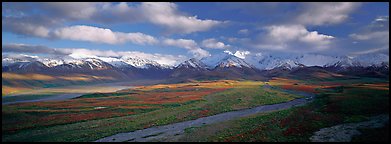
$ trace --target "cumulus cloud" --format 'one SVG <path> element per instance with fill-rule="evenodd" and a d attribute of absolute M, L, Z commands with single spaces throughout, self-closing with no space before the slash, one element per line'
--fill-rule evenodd
<path fill-rule="evenodd" d="M 100 28 L 96 27 L 81 25 L 76 25 L 78 26 L 74 26 L 56 29 L 53 33 L 53 36 L 56 38 L 74 40 L 85 41 L 102 43 L 115 44 L 124 43 L 129 41 L 130 42 L 143 45 L 146 44 L 154 44 L 158 42 L 154 37 L 141 33 L 130 33 L 114 32 L 109 29 Z"/>
<path fill-rule="evenodd" d="M 39 3 L 42 10 L 50 11 L 49 15 L 51 15 L 59 17 L 64 17 L 77 20 L 82 19 L 88 19 L 98 12 L 99 9 L 98 9 L 101 4 L 102 6 L 102 3 L 92 2 L 42 2 L 44 3 Z"/>
<path fill-rule="evenodd" d="M 349 18 L 349 14 L 353 12 L 361 5 L 360 3 L 352 2 L 336 2 L 330 3 L 328 2 L 324 3 L 320 3 L 316 2 L 318 3 L 304 3 L 303 10 L 300 14 L 296 19 L 298 23 L 306 25 L 318 25 L 333 24 L 337 24 L 343 22 Z"/>
<path fill-rule="evenodd" d="M 197 18 L 197 16 L 188 16 L 181 14 L 180 13 L 177 9 L 178 9 L 176 4 L 172 3 L 155 3 L 151 2 L 149 3 L 142 3 L 140 7 L 141 11 L 142 10 L 145 17 L 149 22 L 166 27 L 167 28 L 169 32 L 176 33 L 189 33 L 208 30 L 213 27 L 218 25 L 224 23 L 224 22 L 213 20 L 202 20 Z"/>
<path fill-rule="evenodd" d="M 282 50 L 295 49 L 298 44 L 306 44 L 310 46 L 311 46 L 312 50 L 322 50 L 327 49 L 329 44 L 330 44 L 332 39 L 335 37 L 327 35 L 321 34 L 320 34 L 316 31 L 311 31 L 313 32 L 308 31 L 304 26 L 300 25 L 271 25 L 273 26 L 269 26 L 265 27 L 266 33 L 266 34 L 260 36 L 261 38 L 261 43 L 256 45 L 257 48 L 269 49 L 278 50 Z"/>
<path fill-rule="evenodd" d="M 220 42 L 213 38 L 209 38 L 211 39 L 206 39 L 201 42 L 203 43 L 201 43 L 203 47 L 214 49 L 225 49 L 230 47 L 230 45 L 227 45 L 222 42 Z"/>
<path fill-rule="evenodd" d="M 165 2 L 153 3 L 130 4 L 123 2 L 117 4 L 111 3 L 85 2 L 69 2 L 61 3 L 57 2 L 55 3 L 50 2 L 46 3 L 6 3 L 2 6 L 8 9 L 4 11 L 10 11 L 11 7 L 13 11 L 6 14 L 11 17 L 15 17 L 15 13 L 24 13 L 20 18 L 28 18 L 47 17 L 49 19 L 56 21 L 63 21 L 56 26 L 60 26 L 64 24 L 64 21 L 73 21 L 83 20 L 102 23 L 125 23 L 148 22 L 162 27 L 167 30 L 168 33 L 181 33 L 186 34 L 196 32 L 206 31 L 212 28 L 227 22 L 205 19 L 205 20 L 197 18 L 197 16 L 189 16 L 178 10 L 178 6 L 174 3 Z M 35 27 L 43 26 L 44 21 L 43 20 L 40 26 L 35 22 Z M 15 29 L 9 30 L 21 34 Z M 38 36 L 36 34 L 29 36 Z M 19 24 L 17 23 L 8 23 L 11 24 Z M 41 11 L 41 13 L 37 13 L 37 11 Z M 13 26 L 17 28 L 21 26 Z"/>
<path fill-rule="evenodd" d="M 49 36 L 50 31 L 49 27 L 55 23 L 57 23 L 53 20 L 50 20 L 46 18 L 42 17 L 30 18 L 10 17 L 6 17 L 2 16 L 2 30 L 4 31 L 11 32 L 22 35 L 28 36 L 45 37 L 45 38 Z M 46 23 L 42 23 L 42 21 L 48 22 Z"/>
<path fill-rule="evenodd" d="M 198 46 L 198 45 L 194 40 L 184 39 L 165 39 L 161 42 L 165 45 L 169 46 L 173 46 L 187 49 L 191 53 L 197 58 L 200 58 L 205 57 L 210 55 L 208 51 L 204 50 Z"/>
<path fill-rule="evenodd" d="M 71 53 L 61 49 L 55 49 L 40 45 L 33 45 L 19 44 L 11 43 L 13 44 L 8 44 L 2 45 L 2 52 L 6 52 L 21 53 L 41 54 L 47 54 L 64 55 L 69 54 Z"/>

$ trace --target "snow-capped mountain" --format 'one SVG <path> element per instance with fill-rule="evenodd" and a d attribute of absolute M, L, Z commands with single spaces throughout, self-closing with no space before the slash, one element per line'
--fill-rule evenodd
<path fill-rule="evenodd" d="M 368 67 L 369 66 L 382 66 L 382 63 L 389 63 L 389 56 L 384 54 L 367 54 L 365 55 L 360 55 L 356 57 L 355 57 L 351 60 L 358 66 Z"/>
<path fill-rule="evenodd" d="M 227 56 L 222 60 L 218 63 L 217 67 L 236 67 L 240 68 L 244 67 L 251 68 L 252 66 L 246 62 L 245 63 L 244 59 L 239 58 L 233 55 L 229 55 Z"/>
<path fill-rule="evenodd" d="M 263 70 L 270 70 L 276 68 L 281 68 L 281 67 L 289 69 L 300 66 L 300 65 L 297 61 L 297 59 L 291 58 L 285 58 L 278 56 L 267 54 L 258 53 L 258 54 L 246 56 L 245 59 L 248 62 L 254 66 L 258 69 Z"/>
<path fill-rule="evenodd" d="M 32 56 L 20 54 L 19 55 L 15 55 L 11 56 L 7 55 L 2 55 L 2 64 L 3 66 L 7 66 L 14 63 L 23 62 L 29 62 L 36 61 L 34 60 L 38 57 L 34 56 Z"/>
<path fill-rule="evenodd" d="M 322 65 L 320 66 L 327 67 L 334 67 L 345 68 L 354 66 L 358 64 L 358 63 L 353 61 L 352 57 L 345 56 L 341 56 L 339 57 L 335 57 L 335 59 L 331 61 L 324 65 Z"/>
<path fill-rule="evenodd" d="M 120 59 L 119 58 L 107 57 L 99 57 L 100 60 L 101 58 L 101 60 L 110 64 L 114 66 L 115 67 L 119 68 L 132 67 L 132 65 L 131 65 L 127 63 L 126 63 Z"/>
<path fill-rule="evenodd" d="M 141 68 L 145 69 L 154 67 L 161 68 L 169 68 L 170 66 L 160 64 L 155 61 L 146 59 L 144 59 L 137 57 L 122 57 L 120 60 L 124 62 L 137 68 Z"/>
<path fill-rule="evenodd" d="M 366 67 L 374 65 L 379 67 L 384 62 L 388 63 L 388 55 L 382 54 L 372 54 L 362 55 L 354 57 L 342 56 L 330 56 L 315 54 L 304 54 L 298 55 L 282 56 L 267 54 L 258 53 L 258 54 L 246 56 L 244 60 L 257 68 L 261 70 L 270 70 L 275 68 L 284 67 L 290 69 L 297 67 L 303 66 L 307 66 L 307 67 L 311 66 L 330 67 L 343 67 L 362 66 Z"/>
<path fill-rule="evenodd" d="M 225 52 L 224 53 L 215 55 L 201 59 L 200 61 L 205 64 L 210 68 L 208 69 L 213 69 L 217 67 L 239 67 L 237 68 L 245 67 L 250 68 L 252 67 L 250 63 L 249 65 L 244 59 L 238 57 L 231 53 Z"/>
<path fill-rule="evenodd" d="M 239 57 L 232 53 L 228 52 L 223 52 L 225 53 L 216 54 L 209 57 L 205 57 L 200 60 L 194 58 L 183 62 L 176 66 L 170 66 L 162 64 L 152 60 L 144 59 L 135 56 L 113 57 L 94 57 L 92 58 L 68 56 L 58 57 L 43 57 L 24 55 L 17 55 L 11 56 L 7 55 L 3 55 L 2 60 L 3 67 L 6 66 L 12 66 L 13 69 L 18 68 L 22 68 L 33 62 L 41 62 L 45 67 L 54 68 L 58 70 L 79 69 L 86 69 L 93 70 L 119 68 L 123 70 L 140 69 L 146 69 L 142 72 L 149 69 L 153 69 L 157 70 L 162 69 L 187 68 L 206 69 L 212 70 L 218 68 L 228 68 L 232 67 L 239 68 L 252 68 L 260 70 L 271 70 L 277 68 L 292 69 L 298 67 L 307 67 L 311 66 L 328 67 L 340 68 L 357 67 L 371 67 L 369 66 L 383 67 L 389 64 L 389 56 L 384 54 L 366 54 L 353 57 L 351 56 L 329 56 L 317 54 L 312 54 L 284 55 L 263 53 L 249 54 L 250 53 L 243 54 Z"/>
<path fill-rule="evenodd" d="M 200 69 L 206 69 L 207 67 L 204 63 L 199 60 L 198 60 L 194 58 L 187 60 L 182 63 L 181 63 L 175 68 L 185 68 Z"/>
<path fill-rule="evenodd" d="M 44 59 L 37 60 L 41 62 L 48 67 L 52 67 L 60 65 L 65 63 L 64 60 L 60 59 L 46 58 L 42 58 Z"/>

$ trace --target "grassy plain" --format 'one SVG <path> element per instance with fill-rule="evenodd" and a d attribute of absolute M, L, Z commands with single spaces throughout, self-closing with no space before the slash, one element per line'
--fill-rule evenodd
<path fill-rule="evenodd" d="M 54 102 L 37 102 L 8 105 L 3 105 L 2 116 L 2 135 L 3 141 L 91 141 L 118 133 L 132 131 L 145 128 L 177 122 L 190 120 L 219 113 L 262 105 L 269 104 L 280 103 L 301 97 L 276 90 L 262 88 L 264 82 L 256 81 L 244 81 L 220 80 L 218 81 L 197 81 L 188 83 L 170 84 L 163 84 L 148 86 L 141 86 L 126 90 L 119 91 L 115 93 L 102 93 L 88 94 L 78 98 L 64 101 Z"/>
<path fill-rule="evenodd" d="M 118 91 L 114 93 L 99 93 L 87 94 L 75 99 L 55 102 L 37 102 L 7 105 L 2 105 L 2 137 L 3 141 L 93 141 L 108 136 L 123 132 L 127 132 L 150 127 L 195 119 L 220 113 L 263 105 L 279 103 L 288 101 L 301 97 L 273 89 L 267 89 L 262 86 L 266 84 L 284 89 L 288 89 L 316 93 L 317 97 L 313 102 L 301 107 L 261 114 L 235 120 L 199 127 L 186 128 L 186 133 L 180 141 L 307 141 L 314 131 L 341 123 L 365 121 L 369 116 L 379 114 L 388 113 L 389 105 L 389 85 L 388 80 L 368 78 L 356 79 L 339 79 L 324 81 L 307 81 L 282 78 L 275 78 L 267 82 L 253 81 L 219 80 L 215 81 L 195 81 L 186 83 L 170 84 L 162 84 L 146 86 L 139 86 L 129 89 Z M 368 138 L 357 137 L 354 141 L 365 141 L 374 136 L 368 136 Z"/>
<path fill-rule="evenodd" d="M 216 124 L 187 129 L 184 137 L 179 141 L 217 141 L 240 142 L 258 141 L 277 142 L 302 142 L 309 141 L 309 137 L 316 131 L 322 128 L 333 126 L 338 124 L 365 121 L 368 117 L 380 114 L 389 114 L 389 85 L 388 80 L 364 79 L 360 81 L 352 80 L 349 84 L 348 80 L 337 80 L 330 82 L 318 82 L 318 85 L 302 86 L 305 82 L 296 80 L 282 79 L 274 79 L 269 82 L 270 84 L 290 89 L 302 90 L 319 94 L 314 101 L 307 105 L 290 109 L 267 113 L 254 115 L 248 117 Z M 353 141 L 388 141 L 388 127 L 376 129 L 363 129 L 364 134 L 359 136 L 355 136 Z M 296 84 L 289 87 L 286 87 L 290 84 Z"/>

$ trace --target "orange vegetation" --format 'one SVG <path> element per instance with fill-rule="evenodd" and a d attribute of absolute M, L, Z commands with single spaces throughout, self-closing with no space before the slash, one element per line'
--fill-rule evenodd
<path fill-rule="evenodd" d="M 12 80 L 34 80 L 49 81 L 63 79 L 63 80 L 76 81 L 90 81 L 94 79 L 108 80 L 112 80 L 115 78 L 111 77 L 101 76 L 87 75 L 81 74 L 77 75 L 63 76 L 52 76 L 41 74 L 36 74 L 32 73 L 28 74 L 21 74 L 9 73 L 5 72 L 1 74 L 3 79 Z"/>
<path fill-rule="evenodd" d="M 31 88 L 16 87 L 14 87 L 6 86 L 2 85 L 2 95 L 5 95 L 10 94 L 16 92 L 28 90 L 31 90 Z"/>
<path fill-rule="evenodd" d="M 289 89 L 293 90 L 309 92 L 314 93 L 318 93 L 318 91 L 316 89 L 330 88 L 340 86 L 342 85 L 338 83 L 326 82 L 321 82 L 317 84 L 309 84 L 303 83 L 297 80 L 288 79 L 284 78 L 274 78 L 268 82 L 270 83 L 268 84 L 281 87 L 285 89 Z"/>
<path fill-rule="evenodd" d="M 147 90 L 145 91 L 151 90 L 165 88 L 173 89 L 178 88 L 190 88 L 188 87 L 195 88 L 223 88 L 230 87 L 239 82 L 232 80 L 220 80 L 218 81 L 211 81 L 193 82 L 188 83 L 170 84 L 161 84 L 149 86 L 139 86 L 134 88 L 134 89 Z"/>
<path fill-rule="evenodd" d="M 148 106 L 120 106 L 117 108 L 131 109 L 149 109 L 156 108 L 160 108 L 162 107 Z"/>
<path fill-rule="evenodd" d="M 80 75 L 63 76 L 59 76 L 56 78 L 72 81 L 90 81 L 95 79 L 106 80 L 114 80 L 114 78 L 112 77 L 98 76 L 84 75 L 80 74 Z"/>
<path fill-rule="evenodd" d="M 45 75 L 41 74 L 23 74 L 7 73 L 2 73 L 2 77 L 3 79 L 16 80 L 39 80 L 46 81 L 53 80 L 56 79 L 52 76 Z"/>
<path fill-rule="evenodd" d="M 145 110 L 159 108 L 163 108 L 165 104 L 176 104 L 196 100 L 200 100 L 205 96 L 213 93 L 220 92 L 232 87 L 229 81 L 219 81 L 215 82 L 208 82 L 165 85 L 157 85 L 142 87 L 138 87 L 136 92 L 132 91 L 119 96 L 110 96 L 91 98 L 85 98 L 71 99 L 63 101 L 51 102 L 40 102 L 22 103 L 11 105 L 18 108 L 18 112 L 28 113 L 37 112 L 48 114 L 40 117 L 35 117 L 28 120 L 34 124 L 21 127 L 21 129 L 35 125 L 49 125 L 62 123 L 66 123 L 103 118 L 107 118 L 117 116 L 121 116 L 141 113 Z M 206 110 L 199 112 L 199 116 L 206 116 L 209 112 Z M 158 88 L 164 88 L 169 86 L 170 90 L 161 90 Z M 208 86 L 218 87 L 220 88 L 200 88 Z M 34 106 L 34 110 L 30 108 Z"/>
<path fill-rule="evenodd" d="M 389 90 L 389 83 L 377 83 L 375 84 L 356 84 L 352 85 L 353 87 L 364 88 L 374 89 L 381 90 Z"/>
<path fill-rule="evenodd" d="M 327 73 L 321 72 L 317 72 L 313 74 L 315 76 L 319 78 L 328 78 L 337 77 L 341 77 L 344 75 L 333 73 Z"/>

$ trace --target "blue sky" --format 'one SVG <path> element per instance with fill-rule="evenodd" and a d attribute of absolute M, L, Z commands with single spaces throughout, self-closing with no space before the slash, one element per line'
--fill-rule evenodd
<path fill-rule="evenodd" d="M 87 55 L 111 56 L 121 56 L 130 52 L 137 52 L 152 56 L 166 57 L 173 60 L 179 57 L 183 59 L 192 57 L 201 58 L 227 51 L 247 51 L 251 53 L 273 52 L 278 53 L 315 53 L 329 55 L 357 55 L 371 53 L 389 53 L 389 2 L 341 3 L 251 3 L 230 3 L 214 2 L 208 3 L 204 2 L 154 3 L 15 3 L 6 3 L 2 2 L 2 53 L 46 54 L 44 50 L 39 50 L 38 46 L 56 50 L 61 54 L 69 54 L 80 52 L 74 49 L 86 49 Z M 105 51 L 112 51 L 111 55 Z"/>

